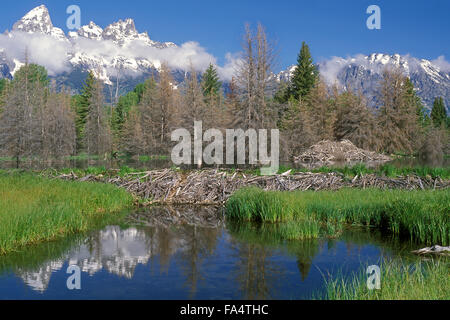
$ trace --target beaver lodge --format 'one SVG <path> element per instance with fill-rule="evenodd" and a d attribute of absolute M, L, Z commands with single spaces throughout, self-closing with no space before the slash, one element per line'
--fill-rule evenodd
<path fill-rule="evenodd" d="M 368 163 L 373 162 L 381 163 L 391 161 L 391 157 L 381 154 L 356 147 L 353 143 L 348 140 L 343 140 L 339 142 L 324 140 L 312 146 L 299 156 L 294 159 L 296 163 L 313 163 L 318 166 L 329 165 L 336 163 L 349 162 L 347 163 L 358 162 Z"/>

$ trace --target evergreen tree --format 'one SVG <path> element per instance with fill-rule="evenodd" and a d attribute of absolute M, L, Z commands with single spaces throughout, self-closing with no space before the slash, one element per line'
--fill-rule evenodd
<path fill-rule="evenodd" d="M 7 79 L 0 79 L 0 96 L 5 88 L 6 88 L 8 81 Z"/>
<path fill-rule="evenodd" d="M 313 62 L 308 45 L 303 41 L 301 50 L 298 56 L 297 62 L 297 66 L 295 70 L 291 80 L 289 89 L 288 94 L 296 99 L 302 98 L 306 96 L 316 84 L 318 79 L 318 71 L 316 67 Z"/>
<path fill-rule="evenodd" d="M 442 124 L 447 122 L 447 117 L 445 105 L 442 97 L 435 98 L 433 106 L 431 113 L 431 118 L 435 127 L 440 127 Z"/>
<path fill-rule="evenodd" d="M 26 65 L 22 67 L 15 73 L 13 82 L 14 81 L 21 81 L 21 80 L 26 78 L 26 81 L 30 83 L 37 83 L 37 81 L 41 85 L 45 87 L 48 87 L 49 83 L 48 74 L 46 69 L 42 66 L 35 64 L 26 64 Z"/>
<path fill-rule="evenodd" d="M 417 94 L 414 88 L 413 84 L 409 78 L 406 78 L 405 85 L 407 103 L 408 103 L 415 108 L 418 122 L 423 127 L 427 125 L 427 121 L 428 117 L 426 113 L 426 111 L 421 99 Z"/>
<path fill-rule="evenodd" d="M 112 127 L 117 137 L 120 136 L 123 126 L 132 107 L 136 107 L 140 102 L 144 93 L 146 84 L 149 83 L 147 82 L 138 84 L 133 91 L 129 92 L 125 95 L 120 97 L 116 106 L 113 111 L 112 116 Z"/>
<path fill-rule="evenodd" d="M 219 81 L 219 77 L 216 69 L 211 63 L 208 68 L 203 75 L 202 84 L 203 93 L 206 99 L 212 96 L 214 97 L 218 97 L 219 96 L 222 85 L 223 84 Z"/>
<path fill-rule="evenodd" d="M 151 155 L 155 150 L 156 146 L 156 142 L 155 138 L 158 132 L 159 127 L 157 121 L 159 119 L 159 115 L 157 113 L 158 108 L 157 104 L 158 100 L 158 85 L 155 80 L 152 78 L 145 82 L 145 84 L 142 88 L 143 88 L 142 96 L 139 103 L 137 108 L 138 112 L 137 114 L 140 120 L 143 139 L 144 142 L 145 140 L 143 154 Z M 126 135 L 124 138 L 126 139 Z M 136 132 L 132 133 L 135 134 Z"/>
<path fill-rule="evenodd" d="M 81 150 L 84 146 L 83 145 L 83 139 L 84 141 L 86 123 L 88 114 L 90 110 L 90 106 L 95 83 L 96 79 L 93 73 L 90 71 L 83 87 L 80 95 L 74 96 L 73 100 L 76 116 L 76 120 L 77 146 L 77 150 Z"/>

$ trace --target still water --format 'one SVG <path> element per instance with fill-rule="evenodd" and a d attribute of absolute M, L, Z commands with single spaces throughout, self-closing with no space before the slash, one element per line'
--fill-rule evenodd
<path fill-rule="evenodd" d="M 103 160 L 64 160 L 42 161 L 22 161 L 18 164 L 20 169 L 28 169 L 41 170 L 49 168 L 58 169 L 70 168 L 85 169 L 92 167 L 104 167 L 107 169 L 119 169 L 124 166 L 126 166 L 140 170 L 152 170 L 169 168 L 174 165 L 168 157 L 167 159 L 152 159 L 144 161 L 129 159 Z M 423 161 L 419 159 L 396 159 L 387 163 L 398 168 L 405 168 L 426 166 L 429 167 L 450 167 L 450 158 L 446 158 L 439 161 Z M 323 167 L 324 163 L 313 163 L 309 164 L 305 163 L 282 162 L 279 165 L 287 167 L 313 169 Z M 17 165 L 16 161 L 8 161 L 0 159 L 0 169 L 15 169 Z M 328 164 L 328 166 L 342 168 L 346 166 L 350 167 L 362 163 L 356 162 L 337 162 L 332 165 Z M 386 163 L 384 162 L 373 162 L 371 163 L 364 163 L 365 167 L 376 168 Z M 240 166 L 232 165 L 231 168 L 255 168 L 247 165 Z M 196 169 L 196 166 L 183 166 L 184 169 Z M 220 167 L 226 168 L 228 166 L 224 165 Z"/>
<path fill-rule="evenodd" d="M 409 252 L 419 247 L 408 242 L 402 242 L 369 229 L 350 229 L 339 238 L 307 241 L 282 241 L 272 238 L 266 227 L 264 232 L 255 224 L 237 224 L 226 222 L 221 208 L 197 208 L 193 207 L 167 208 L 160 207 L 131 214 L 124 226 L 110 226 L 83 236 L 73 237 L 29 248 L 22 252 L 0 257 L 0 299 L 308 299 L 324 292 L 325 284 L 324 279 L 338 275 L 364 271 L 368 265 L 378 264 L 380 257 L 415 259 Z M 81 290 L 69 290 L 66 283 L 70 275 L 66 271 L 71 264 L 81 268 Z"/>

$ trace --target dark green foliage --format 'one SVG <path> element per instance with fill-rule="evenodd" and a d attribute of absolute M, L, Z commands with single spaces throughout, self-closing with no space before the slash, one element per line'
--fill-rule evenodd
<path fill-rule="evenodd" d="M 116 106 L 113 111 L 112 119 L 112 123 L 113 129 L 116 134 L 120 134 L 127 119 L 128 114 L 132 107 L 138 106 L 141 100 L 146 89 L 150 84 L 153 80 L 148 80 L 144 83 L 141 83 L 136 86 L 133 91 L 130 92 L 125 95 L 120 97 L 118 102 Z"/>
<path fill-rule="evenodd" d="M 6 79 L 0 79 L 0 96 L 3 92 L 3 91 L 5 88 L 8 82 L 8 80 Z"/>
<path fill-rule="evenodd" d="M 297 62 L 297 66 L 292 77 L 289 90 L 289 95 L 297 99 L 305 97 L 315 85 L 318 79 L 318 71 L 316 66 L 314 65 L 308 45 L 303 41 L 301 50 L 298 56 Z"/>
<path fill-rule="evenodd" d="M 216 69 L 211 63 L 208 68 L 203 75 L 202 86 L 204 96 L 208 98 L 209 97 L 213 96 L 215 97 L 219 96 L 222 85 L 223 84 L 219 81 L 219 77 Z"/>
<path fill-rule="evenodd" d="M 416 110 L 417 117 L 419 124 L 423 127 L 427 125 L 427 121 L 428 117 L 426 113 L 426 111 L 421 99 L 417 94 L 414 88 L 413 84 L 409 78 L 407 78 L 405 82 L 406 90 L 406 98 L 408 101 L 408 103 L 414 106 Z"/>
<path fill-rule="evenodd" d="M 4 93 L 8 84 L 8 80 L 6 79 L 0 79 L 0 114 L 2 111 L 2 107 L 4 103 Z"/>
<path fill-rule="evenodd" d="M 89 112 L 90 108 L 90 103 L 92 95 L 94 88 L 95 78 L 94 74 L 90 72 L 86 80 L 80 95 L 73 97 L 74 108 L 76 115 L 76 120 L 77 146 L 77 150 L 81 150 L 83 147 L 83 142 L 86 123 L 87 116 Z"/>
<path fill-rule="evenodd" d="M 132 106 L 136 106 L 139 102 L 139 98 L 135 91 L 132 91 L 125 95 L 120 97 L 118 102 L 113 112 L 113 129 L 117 132 L 121 131 L 126 120 L 128 114 Z"/>
<path fill-rule="evenodd" d="M 442 97 L 437 97 L 439 98 L 435 98 L 435 99 L 431 113 L 431 118 L 435 127 L 439 127 L 443 124 L 447 122 L 447 116 L 446 111 L 445 104 Z"/>
<path fill-rule="evenodd" d="M 13 82 L 19 82 L 26 79 L 23 78 L 27 78 L 28 82 L 30 83 L 34 83 L 39 82 L 40 86 L 46 87 L 49 85 L 49 81 L 47 71 L 44 67 L 39 65 L 33 64 L 29 64 L 23 66 L 16 72 L 14 77 Z"/>

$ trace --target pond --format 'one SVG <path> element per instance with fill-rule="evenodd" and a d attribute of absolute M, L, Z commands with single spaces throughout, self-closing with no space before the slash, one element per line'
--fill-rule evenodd
<path fill-rule="evenodd" d="M 130 214 L 123 226 L 110 226 L 83 236 L 77 236 L 28 248 L 24 251 L 0 257 L 0 299 L 184 299 L 309 299 L 324 293 L 325 278 L 364 271 L 368 265 L 377 264 L 381 257 L 396 259 L 415 259 L 410 252 L 419 246 L 381 234 L 375 230 L 353 228 L 346 231 L 339 238 L 302 241 L 281 241 L 270 236 L 270 229 L 262 233 L 259 225 L 244 223 L 238 224 L 225 221 L 223 208 L 203 207 L 157 207 Z M 81 271 L 80 290 L 67 289 L 68 267 L 77 265 Z"/>
<path fill-rule="evenodd" d="M 153 170 L 169 168 L 174 166 L 170 158 L 165 157 L 145 160 L 145 161 L 133 159 L 97 160 L 89 159 L 43 161 L 34 160 L 32 161 L 26 160 L 19 162 L 19 168 L 24 169 L 28 169 L 41 170 L 49 168 L 58 169 L 73 168 L 82 169 L 86 169 L 90 167 L 104 167 L 107 169 L 119 169 L 124 166 L 126 166 L 140 170 Z M 446 158 L 439 161 L 425 161 L 415 158 L 404 158 L 394 160 L 387 163 L 398 168 L 405 168 L 426 166 L 434 168 L 437 167 L 450 167 L 450 158 Z M 279 166 L 302 169 L 300 168 L 313 169 L 322 167 L 327 164 L 319 163 L 310 163 L 312 164 L 302 163 L 285 162 L 281 161 Z M 0 169 L 15 169 L 17 165 L 16 161 L 6 160 L 0 158 Z M 329 166 L 340 168 L 347 166 L 350 167 L 361 163 L 357 162 L 339 162 Z M 237 165 L 229 166 L 223 165 L 222 168 L 240 168 L 242 169 L 255 168 L 254 166 L 244 165 Z M 385 162 L 372 162 L 363 164 L 370 168 L 376 168 L 386 163 Z M 198 166 L 183 166 L 184 169 L 196 169 Z"/>

